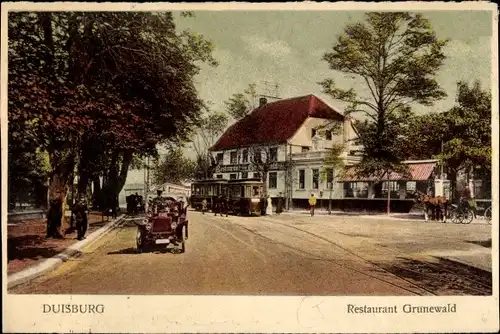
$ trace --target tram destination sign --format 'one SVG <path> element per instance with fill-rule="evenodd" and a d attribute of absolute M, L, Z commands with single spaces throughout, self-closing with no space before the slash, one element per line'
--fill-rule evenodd
<path fill-rule="evenodd" d="M 240 164 L 242 165 L 220 165 L 216 167 L 215 172 L 218 173 L 223 173 L 244 172 L 249 172 L 256 171 L 256 170 L 253 165 L 248 164 L 244 164 L 246 165 Z M 269 165 L 269 170 L 284 170 L 286 167 L 286 163 L 284 162 L 274 162 Z"/>

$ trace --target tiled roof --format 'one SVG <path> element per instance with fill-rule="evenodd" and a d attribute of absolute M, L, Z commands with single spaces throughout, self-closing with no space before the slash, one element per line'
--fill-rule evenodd
<path fill-rule="evenodd" d="M 248 115 L 227 129 L 226 131 L 210 149 L 212 151 L 217 151 L 247 146 L 257 144 L 273 144 L 282 143 L 293 137 L 297 130 L 301 127 L 305 120 L 309 117 L 343 120 L 344 116 L 338 111 L 333 109 L 320 99 L 313 95 L 307 95 L 268 103 L 256 109 Z"/>
<path fill-rule="evenodd" d="M 405 177 L 399 173 L 393 172 L 390 173 L 389 178 L 392 181 L 399 181 L 397 180 L 406 181 L 423 181 L 427 180 L 431 177 L 434 170 L 437 164 L 436 162 L 425 162 L 421 163 L 415 162 L 411 162 L 413 163 L 408 163 L 410 175 L 412 175 L 409 178 Z M 340 178 L 340 181 L 347 182 L 364 182 L 382 180 L 387 180 L 387 173 L 383 173 L 379 175 L 361 176 L 356 175 L 355 166 L 348 166 L 344 171 L 344 172 Z"/>
<path fill-rule="evenodd" d="M 411 173 L 411 178 L 407 181 L 423 181 L 428 180 L 431 176 L 437 163 L 413 163 L 408 165 Z M 390 173 L 390 180 L 408 180 L 404 176 L 398 173 Z"/>

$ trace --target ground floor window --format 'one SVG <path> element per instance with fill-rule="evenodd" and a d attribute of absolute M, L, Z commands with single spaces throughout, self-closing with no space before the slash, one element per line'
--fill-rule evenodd
<path fill-rule="evenodd" d="M 241 174 L 241 178 L 244 179 L 248 178 L 248 172 L 242 172 Z"/>
<path fill-rule="evenodd" d="M 237 174 L 230 174 L 230 180 L 233 180 L 237 178 Z"/>
<path fill-rule="evenodd" d="M 313 169 L 312 172 L 312 179 L 313 189 L 318 189 L 319 187 L 319 169 Z"/>
<path fill-rule="evenodd" d="M 277 187 L 277 172 L 269 172 L 269 189 L 276 189 Z"/>
<path fill-rule="evenodd" d="M 305 189 L 305 170 L 299 170 L 299 189 Z"/>
<path fill-rule="evenodd" d="M 223 175 L 219 174 L 215 177 L 218 179 L 222 179 L 223 177 Z"/>
<path fill-rule="evenodd" d="M 333 187 L 333 176 L 334 176 L 333 172 L 333 168 L 330 168 L 326 169 L 326 180 L 328 189 L 332 189 Z"/>
<path fill-rule="evenodd" d="M 253 173 L 253 178 L 260 178 L 260 176 L 261 178 L 260 173 Z"/>

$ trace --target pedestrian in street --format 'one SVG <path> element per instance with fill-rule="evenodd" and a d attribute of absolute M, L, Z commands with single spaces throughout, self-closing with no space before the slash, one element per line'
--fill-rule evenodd
<path fill-rule="evenodd" d="M 84 198 L 80 198 L 78 202 L 76 204 L 73 209 L 73 215 L 75 216 L 77 235 L 77 240 L 81 240 L 85 239 L 85 234 L 87 230 L 88 226 L 88 208 L 86 204 L 86 202 Z"/>
<path fill-rule="evenodd" d="M 207 210 L 207 200 L 205 199 L 203 199 L 201 205 L 202 203 L 202 214 L 206 214 L 205 213 Z"/>
<path fill-rule="evenodd" d="M 315 194 L 311 194 L 310 198 L 309 199 L 310 211 L 311 217 L 315 215 L 314 214 L 316 203 L 316 199 L 314 195 Z"/>
<path fill-rule="evenodd" d="M 281 214 L 283 210 L 283 197 L 281 191 L 277 199 L 276 214 Z"/>

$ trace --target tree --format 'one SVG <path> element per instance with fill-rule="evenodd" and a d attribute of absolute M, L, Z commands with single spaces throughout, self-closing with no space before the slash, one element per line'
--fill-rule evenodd
<path fill-rule="evenodd" d="M 82 192 L 88 183 L 100 176 L 104 177 L 103 192 L 106 197 L 116 197 L 123 186 L 133 156 L 156 155 L 156 144 L 163 142 L 179 143 L 187 140 L 200 119 L 201 103 L 192 80 L 199 70 L 197 62 L 216 64 L 210 54 L 213 46 L 202 37 L 191 32 L 176 33 L 171 13 L 114 12 L 92 13 L 9 13 L 9 120 L 18 125 L 9 129 L 11 138 L 22 137 L 29 138 L 36 146 L 48 153 L 51 168 L 49 191 L 49 198 L 63 201 L 76 164 Z"/>
<path fill-rule="evenodd" d="M 153 179 L 156 184 L 162 184 L 167 182 L 176 183 L 180 183 L 193 178 L 194 176 L 196 166 L 195 162 L 185 157 L 181 148 L 177 148 L 171 150 L 162 158 L 155 161 L 153 169 Z"/>
<path fill-rule="evenodd" d="M 368 92 L 367 97 L 352 89 L 344 89 L 337 87 L 334 79 L 327 79 L 319 83 L 332 98 L 348 103 L 345 115 L 357 112 L 363 114 L 367 119 L 360 133 L 364 148 L 364 157 L 357 167 L 359 174 L 369 174 L 392 170 L 406 172 L 406 168 L 400 164 L 401 160 L 400 126 L 405 117 L 411 114 L 410 103 L 417 103 L 431 106 L 433 102 L 446 96 L 434 78 L 437 72 L 441 67 L 445 58 L 442 50 L 447 40 L 438 40 L 431 28 L 428 20 L 418 13 L 396 12 L 366 13 L 366 22 L 347 25 L 330 52 L 324 53 L 323 60 L 328 62 L 330 69 L 345 73 L 361 80 Z"/>
<path fill-rule="evenodd" d="M 327 150 L 327 154 L 323 160 L 323 166 L 321 170 L 321 179 L 324 183 L 326 181 L 330 190 L 329 200 L 328 207 L 329 213 L 331 213 L 331 194 L 333 183 L 333 179 L 336 171 L 342 170 L 345 164 L 342 156 L 345 150 L 345 144 L 341 143 L 335 143 Z"/>
<path fill-rule="evenodd" d="M 452 183 L 452 189 L 456 190 L 458 172 L 464 172 L 468 175 L 475 174 L 483 179 L 488 184 L 491 177 L 491 93 L 482 89 L 480 83 L 477 81 L 470 85 L 464 82 L 457 82 L 457 105 L 445 112 L 428 114 L 411 118 L 406 137 L 409 146 L 411 142 L 412 150 L 408 151 L 408 159 L 426 159 L 430 157 L 444 160 L 444 169 Z"/>
<path fill-rule="evenodd" d="M 264 184 L 264 196 L 267 196 L 267 180 L 269 171 L 273 163 L 275 162 L 272 151 L 272 147 L 265 145 L 261 145 L 257 144 L 248 147 L 247 149 L 251 168 L 254 172 L 258 173 L 261 179 Z"/>
<path fill-rule="evenodd" d="M 200 124 L 197 128 L 197 133 L 192 141 L 192 144 L 197 156 L 196 159 L 196 171 L 195 175 L 197 179 L 203 179 L 212 177 L 215 161 L 208 150 L 216 141 L 224 131 L 226 129 L 229 119 L 227 114 L 223 112 L 214 112 L 207 108 L 206 107 L 207 115 L 201 120 Z"/>
<path fill-rule="evenodd" d="M 228 101 L 225 100 L 226 110 L 229 115 L 236 120 L 240 120 L 256 108 L 257 98 L 256 88 L 256 84 L 249 84 L 243 93 L 237 93 L 232 95 Z"/>

